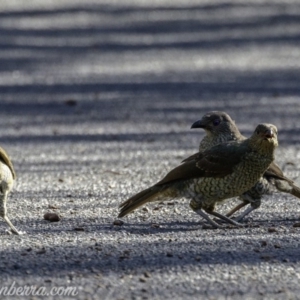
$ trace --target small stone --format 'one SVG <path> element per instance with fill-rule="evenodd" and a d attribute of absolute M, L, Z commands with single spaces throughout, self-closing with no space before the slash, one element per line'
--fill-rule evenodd
<path fill-rule="evenodd" d="M 166 256 L 169 257 L 173 257 L 173 254 L 171 252 L 167 252 Z"/>
<path fill-rule="evenodd" d="M 124 250 L 122 254 L 123 255 L 120 255 L 119 259 L 121 260 L 130 258 L 130 251 L 128 250 Z"/>
<path fill-rule="evenodd" d="M 147 278 L 151 278 L 151 274 L 150 273 L 146 271 L 145 273 L 144 271 L 144 276 Z"/>
<path fill-rule="evenodd" d="M 13 266 L 14 270 L 15 268 L 16 270 L 21 268 L 21 265 L 17 264 L 14 264 Z"/>
<path fill-rule="evenodd" d="M 274 248 L 278 248 L 276 249 L 281 248 L 281 245 L 277 244 L 274 244 Z"/>
<path fill-rule="evenodd" d="M 60 218 L 58 214 L 54 213 L 53 213 L 48 212 L 44 214 L 44 219 L 51 222 L 56 222 L 60 221 Z"/>
<path fill-rule="evenodd" d="M 174 208 L 174 212 L 177 214 L 181 214 L 181 212 L 178 208 L 178 207 L 175 206 Z"/>
<path fill-rule="evenodd" d="M 77 105 L 77 101 L 74 99 L 68 99 L 64 101 L 65 104 L 69 106 L 73 106 Z"/>
<path fill-rule="evenodd" d="M 151 224 L 151 227 L 154 228 L 159 228 L 161 226 L 159 224 L 155 223 Z"/>
<path fill-rule="evenodd" d="M 119 256 L 119 260 L 128 259 L 130 258 L 130 251 L 128 250 L 124 250 L 122 254 Z"/>
<path fill-rule="evenodd" d="M 75 226 L 74 231 L 84 231 L 86 230 L 82 227 L 76 227 Z"/>
<path fill-rule="evenodd" d="M 50 205 L 49 203 L 48 208 L 51 209 L 58 209 L 58 207 L 53 205 Z"/>
<path fill-rule="evenodd" d="M 267 261 L 271 260 L 273 257 L 269 255 L 265 254 L 267 255 L 261 255 L 260 258 Z"/>
<path fill-rule="evenodd" d="M 195 259 L 197 261 L 201 261 L 201 257 L 200 256 L 196 256 Z"/>
<path fill-rule="evenodd" d="M 202 229 L 214 229 L 216 228 L 212 226 L 207 224 L 203 224 Z"/>
<path fill-rule="evenodd" d="M 46 252 L 45 248 L 42 248 L 42 249 L 36 252 L 36 254 L 45 254 Z"/>
<path fill-rule="evenodd" d="M 140 280 L 138 281 L 142 282 L 146 282 L 146 279 L 142 277 L 138 279 Z"/>
<path fill-rule="evenodd" d="M 296 222 L 298 223 L 294 223 L 293 226 L 294 227 L 300 227 L 300 222 Z"/>
<path fill-rule="evenodd" d="M 268 230 L 269 233 L 272 233 L 277 232 L 277 229 L 274 227 L 269 227 Z"/>
<path fill-rule="evenodd" d="M 125 223 L 121 220 L 114 220 L 113 225 L 120 226 L 121 226 Z"/>
<path fill-rule="evenodd" d="M 264 240 L 260 242 L 261 247 L 266 247 L 267 245 L 267 241 Z"/>

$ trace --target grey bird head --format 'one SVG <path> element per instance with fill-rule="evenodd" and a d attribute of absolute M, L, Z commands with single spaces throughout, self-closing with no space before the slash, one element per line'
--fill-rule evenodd
<path fill-rule="evenodd" d="M 266 149 L 271 147 L 275 148 L 278 146 L 278 142 L 277 138 L 278 132 L 276 126 L 272 124 L 262 123 L 257 126 L 254 132 L 251 137 L 251 140 L 256 143 L 260 145 L 260 147 L 266 148 Z"/>
<path fill-rule="evenodd" d="M 239 137 L 241 135 L 235 123 L 227 113 L 220 111 L 211 111 L 206 114 L 199 120 L 194 123 L 191 127 L 192 128 L 201 128 L 205 130 L 207 134 L 217 135 L 222 134 L 231 134 L 229 135 L 235 134 Z"/>

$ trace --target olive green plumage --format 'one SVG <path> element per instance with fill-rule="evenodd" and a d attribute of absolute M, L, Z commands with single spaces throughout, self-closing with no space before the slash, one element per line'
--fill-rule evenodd
<path fill-rule="evenodd" d="M 9 219 L 7 215 L 7 211 L 6 204 L 8 195 L 12 188 L 15 180 L 16 176 L 12 163 L 4 149 L 0 147 L 0 217 L 2 217 L 9 226 L 13 234 L 20 234 L 18 231 L 13 225 Z"/>
<path fill-rule="evenodd" d="M 193 210 L 203 217 L 215 227 L 220 227 L 217 223 L 210 219 L 202 210 L 223 219 L 228 222 L 238 225 L 238 223 L 214 211 L 215 205 L 223 200 L 237 196 L 250 189 L 262 175 L 274 159 L 274 151 L 278 144 L 277 139 L 277 130 L 275 126 L 270 124 L 259 124 L 251 138 L 240 141 L 227 142 L 213 147 L 205 151 L 196 153 L 183 161 L 182 164 L 172 170 L 160 181 L 151 187 L 142 191 L 130 198 L 120 205 L 120 212 L 119 217 L 123 217 L 138 207 L 148 202 L 157 201 L 178 197 L 184 197 L 191 200 L 190 205 Z"/>
<path fill-rule="evenodd" d="M 230 216 L 235 212 L 250 202 L 252 206 L 246 210 L 246 211 L 235 219 L 239 221 L 246 215 L 260 206 L 262 196 L 271 192 L 273 188 L 273 184 L 280 191 L 288 193 L 300 198 L 300 190 L 289 178 L 285 177 L 278 165 L 273 161 L 264 174 L 251 189 L 241 195 L 240 198 L 243 202 L 237 206 L 226 215 Z M 199 147 L 199 151 L 204 151 L 218 144 L 230 141 L 242 141 L 246 139 L 240 132 L 235 123 L 227 113 L 220 111 L 213 111 L 206 114 L 192 125 L 192 128 L 203 128 L 206 133 L 205 137 L 201 140 Z"/>

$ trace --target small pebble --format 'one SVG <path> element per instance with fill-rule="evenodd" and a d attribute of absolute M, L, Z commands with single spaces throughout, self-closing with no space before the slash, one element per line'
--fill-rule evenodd
<path fill-rule="evenodd" d="M 125 223 L 121 220 L 114 220 L 113 225 L 120 226 L 121 226 Z"/>
<path fill-rule="evenodd" d="M 212 226 L 207 224 L 203 224 L 202 229 L 214 229 L 216 228 Z"/>
<path fill-rule="evenodd" d="M 36 252 L 36 254 L 45 254 L 46 252 L 45 248 L 42 248 L 42 249 Z"/>
<path fill-rule="evenodd" d="M 74 231 L 84 231 L 86 230 L 82 227 L 76 227 L 75 226 Z"/>
<path fill-rule="evenodd" d="M 260 258 L 267 261 L 271 260 L 273 257 L 269 255 L 265 254 L 267 255 L 261 255 Z"/>
<path fill-rule="evenodd" d="M 54 213 L 52 213 L 48 212 L 44 214 L 44 219 L 49 221 L 52 222 L 56 222 L 60 221 L 60 218 L 58 214 Z"/>
<path fill-rule="evenodd" d="M 151 227 L 154 228 L 159 228 L 161 226 L 159 224 L 155 223 L 151 224 Z"/>
<path fill-rule="evenodd" d="M 77 103 L 78 102 L 74 99 L 67 99 L 63 102 L 67 105 L 70 106 L 75 106 Z"/>
<path fill-rule="evenodd" d="M 53 205 L 50 205 L 49 203 L 48 208 L 51 209 L 58 209 L 58 207 Z"/>
<path fill-rule="evenodd" d="M 260 242 L 261 247 L 266 247 L 267 245 L 267 241 L 264 240 Z"/>

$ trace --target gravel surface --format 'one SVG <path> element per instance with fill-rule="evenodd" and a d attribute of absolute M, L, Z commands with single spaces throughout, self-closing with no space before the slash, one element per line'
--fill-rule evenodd
<path fill-rule="evenodd" d="M 180 199 L 147 205 L 119 222 L 117 218 L 119 204 L 128 197 L 156 182 L 184 158 L 194 153 L 203 134 L 201 130 L 190 130 L 190 125 L 209 110 L 224 110 L 233 117 L 243 133 L 248 136 L 259 122 L 270 122 L 278 126 L 280 146 L 275 159 L 288 176 L 297 180 L 300 173 L 300 117 L 300 6 L 299 1 L 206 1 L 131 0 L 125 1 L 60 0 L 26 1 L 0 1 L 0 142 L 12 158 L 18 177 L 8 202 L 8 214 L 15 226 L 28 234 L 20 236 L 7 235 L 5 222 L 0 221 L 0 288 L 32 286 L 46 289 L 48 296 L 29 293 L 24 299 L 299 299 L 300 291 L 299 229 L 300 215 L 300 201 L 290 195 L 277 193 L 265 197 L 262 206 L 245 220 L 247 227 L 210 230 L 202 228 L 205 222 L 189 209 L 188 201 Z M 76 287 L 76 295 L 50 295 L 51 288 Z M 54 223 L 44 219 L 45 213 L 56 213 L 60 220 Z M 222 212 L 235 204 L 234 200 L 217 209 Z M 6 292 L 0 299 L 20 299 L 16 294 L 9 297 Z"/>

